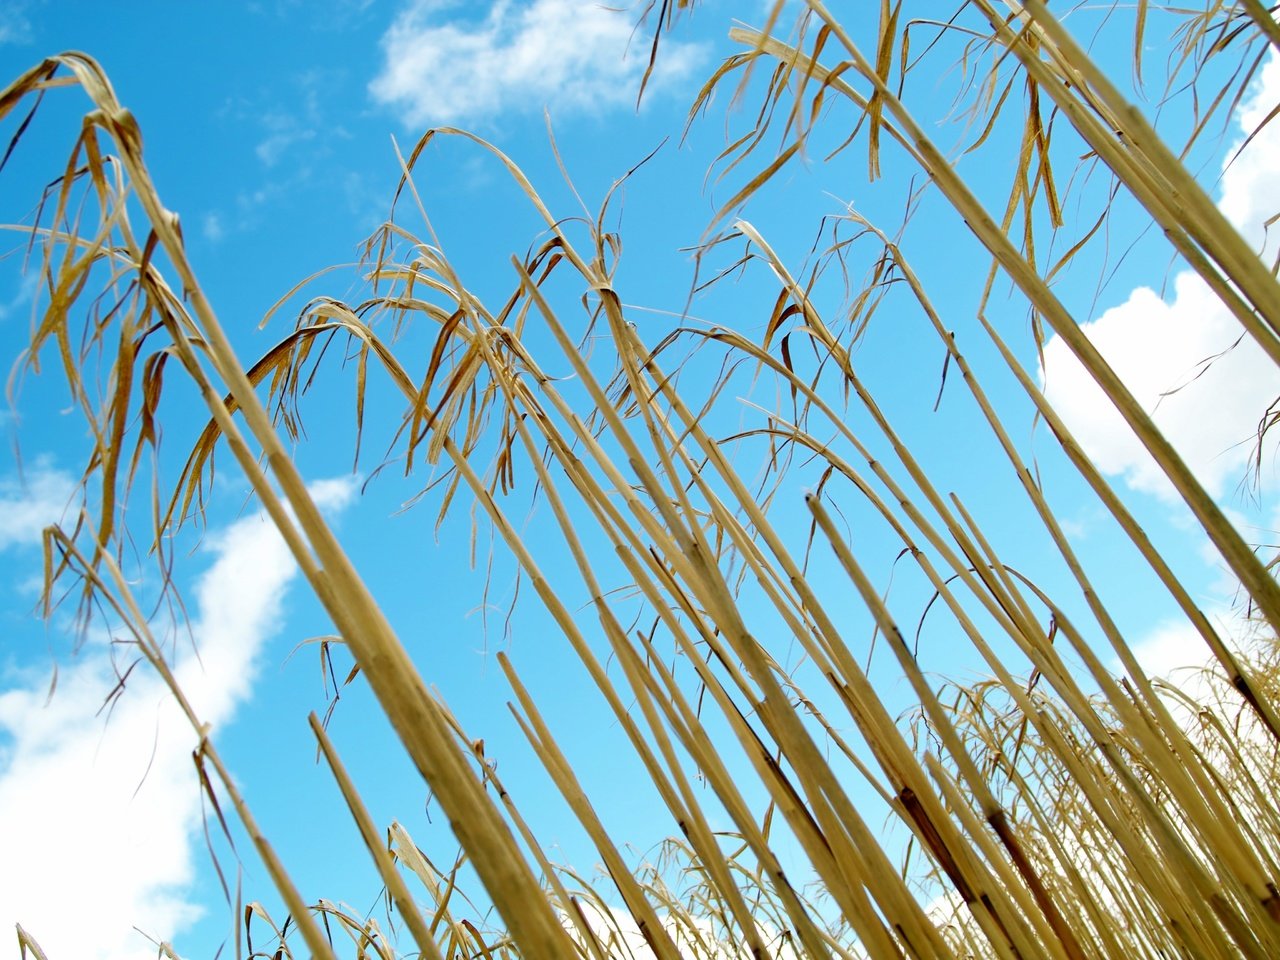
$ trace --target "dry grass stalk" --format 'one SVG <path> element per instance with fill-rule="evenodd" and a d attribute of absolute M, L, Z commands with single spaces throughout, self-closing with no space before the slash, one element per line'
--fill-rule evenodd
<path fill-rule="evenodd" d="M 744 219 L 730 229 L 778 282 L 764 337 L 687 323 L 653 346 L 643 342 L 614 283 L 617 242 L 602 228 L 609 200 L 578 243 L 511 159 L 463 130 L 430 131 L 403 161 L 401 191 L 427 220 L 413 175 L 434 137 L 462 136 L 496 156 L 545 223 L 550 239 L 512 266 L 512 293 L 496 311 L 472 294 L 440 248 L 389 222 L 367 245 L 368 301 L 313 300 L 288 337 L 247 370 L 238 362 L 185 257 L 180 231 L 148 179 L 137 128 L 91 60 L 70 54 L 43 62 L 0 94 L 0 117 L 70 75 L 96 104 L 56 190 L 48 226 L 35 229 L 50 301 L 32 342 L 32 365 L 51 342 L 93 434 L 80 526 L 48 537 L 47 584 L 79 577 L 84 607 L 105 602 L 184 706 L 206 760 L 247 828 L 313 955 L 336 955 L 315 917 L 346 932 L 357 955 L 395 956 L 396 946 L 374 922 L 324 900 L 308 907 L 274 856 L 169 670 L 121 571 L 123 510 L 144 452 L 154 445 L 164 363 L 174 358 L 197 386 L 211 416 L 170 499 L 152 502 L 156 543 L 203 506 L 216 444 L 225 441 L 293 553 L 424 780 L 444 808 L 462 851 L 451 870 L 439 871 L 397 823 L 383 840 L 318 719 L 310 723 L 379 873 L 420 954 L 429 957 L 913 957 L 1280 956 L 1275 750 L 1280 741 L 1275 660 L 1240 657 L 1222 640 L 981 311 L 978 320 L 1075 467 L 1205 639 L 1238 699 L 1208 704 L 1146 678 L 973 368 L 895 240 L 856 215 L 849 219 L 878 248 L 871 282 L 852 299 L 855 339 L 900 280 L 955 365 L 1094 621 L 1077 625 L 1064 606 L 1008 564 L 958 496 L 945 494 L 854 369 L 846 330 L 825 319 L 816 266 L 807 281 Z M 442 464 L 441 517 L 468 492 L 580 660 L 683 836 L 667 850 L 697 882 L 673 893 L 670 863 L 634 872 L 509 660 L 500 661 L 516 696 L 515 719 L 606 865 L 607 885 L 553 866 L 485 755 L 423 681 L 309 496 L 284 447 L 323 346 L 337 337 L 356 353 L 358 444 L 372 365 L 408 405 L 396 436 L 408 463 Z M 703 87 L 695 111 L 729 78 L 767 64 L 764 101 L 754 127 L 722 155 L 731 170 L 758 148 L 778 110 L 786 142 L 719 212 L 724 220 L 808 145 L 831 94 L 855 106 L 873 177 L 889 140 L 922 169 L 1029 303 L 1093 376 L 1177 488 L 1274 633 L 1280 622 L 1280 592 L 1268 567 L 1254 554 L 1079 328 L 1048 283 L 1098 227 L 1046 270 L 1037 263 L 1035 201 L 1057 230 L 1065 203 L 1040 96 L 1048 98 L 1273 359 L 1280 359 L 1280 287 L 1160 140 L 1042 3 L 972 3 L 975 41 L 1019 63 L 1029 103 L 1013 190 L 998 223 L 894 90 L 895 50 L 908 44 L 902 3 L 882 2 L 869 56 L 819 0 L 809 0 L 793 43 L 778 39 L 779 3 L 762 31 L 734 30 L 743 48 Z M 967 688 L 935 688 L 829 509 L 843 485 L 888 528 L 995 679 Z M 810 560 L 830 554 L 849 578 L 919 704 L 911 730 L 896 718 L 809 575 Z M 713 414 L 738 362 L 771 379 L 792 407 L 765 412 L 764 427 L 716 440 Z M 802 558 L 770 516 L 773 492 L 798 449 L 823 466 Z M 532 474 L 572 563 L 545 571 L 509 513 L 508 494 Z M 867 781 L 911 838 L 915 872 L 899 871 L 844 778 L 850 768 Z M 612 370 L 586 356 L 553 291 L 572 281 L 613 348 Z M 378 315 L 435 324 L 435 347 L 419 372 L 374 325 Z M 104 273 L 127 307 L 78 338 L 70 309 Z M 471 863 L 504 928 L 485 931 L 467 916 L 458 876 Z M 827 906 L 820 906 L 783 871 L 775 834 L 782 829 L 808 860 Z M 766 477 L 755 490 L 736 467 L 732 444 L 748 437 L 768 444 Z M 1226 8 L 1235 31 L 1275 40 L 1275 23 L 1256 3 Z M 721 350 L 725 370 L 709 388 L 681 380 L 699 350 Z M 807 671 L 790 674 L 756 625 L 762 617 L 803 654 Z M 1214 21 L 1192 17 L 1183 48 L 1197 72 L 1218 48 L 1195 54 Z M 622 576 L 652 624 L 635 631 L 611 582 Z M 100 408 L 83 371 L 97 356 L 108 362 L 111 388 Z M 980 147 L 1009 98 L 992 72 Z M 1088 639 L 1096 629 L 1129 675 L 1115 681 Z M 754 811 L 738 781 L 751 770 L 768 797 L 767 813 Z M 932 877 L 952 900 L 924 904 L 911 876 Z M 835 397 L 855 402 L 875 438 L 860 436 Z M 127 200 L 145 213 L 145 240 L 129 225 Z M 544 369 L 568 366 L 575 378 L 564 391 Z M 402 870 L 421 881 L 429 902 L 417 904 Z M 583 595 L 595 624 L 588 630 L 572 610 Z M 1135 18 L 1135 50 L 1148 27 L 1145 2 Z M 816 357 L 812 371 L 795 362 L 801 340 Z M 845 742 L 842 723 L 857 728 L 862 745 Z M 730 848 L 712 814 L 732 822 Z M 20 930 L 23 954 L 40 949 Z"/>

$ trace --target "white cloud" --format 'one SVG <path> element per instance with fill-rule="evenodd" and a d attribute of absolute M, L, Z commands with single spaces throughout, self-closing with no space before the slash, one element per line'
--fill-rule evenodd
<path fill-rule="evenodd" d="M 1174 278 L 1172 299 L 1165 303 L 1151 288 L 1138 288 L 1126 301 L 1081 326 L 1215 498 L 1222 498 L 1243 478 L 1260 418 L 1280 393 L 1280 371 L 1248 337 L 1232 348 L 1243 331 L 1198 275 L 1184 270 Z M 1123 477 L 1131 487 L 1173 501 L 1176 497 L 1171 485 L 1058 337 L 1046 343 L 1042 376 L 1047 396 L 1086 451 L 1104 472 Z M 1237 155 L 1233 147 L 1222 175 L 1220 209 L 1257 249 L 1264 250 L 1264 222 L 1280 209 L 1280 123 L 1271 123 Z M 1280 99 L 1280 59 L 1272 54 L 1236 117 L 1243 131 L 1251 132 Z M 1275 436 L 1263 452 L 1263 487 L 1274 486 Z M 1274 238 L 1266 245 L 1270 256 L 1277 246 Z"/>
<path fill-rule="evenodd" d="M 487 120 L 504 113 L 539 111 L 546 105 L 556 112 L 593 112 L 634 103 L 648 58 L 648 41 L 643 31 L 637 31 L 630 12 L 609 9 L 596 0 L 535 0 L 525 3 L 497 0 L 477 17 L 455 0 L 412 0 L 381 39 L 385 58 L 382 70 L 369 86 L 375 101 L 396 108 L 407 127 Z M 701 62 L 700 46 L 667 38 L 650 82 L 655 91 L 686 76 Z M 466 11 L 460 16 L 448 16 L 453 10 Z"/>
<path fill-rule="evenodd" d="M 0 550 L 25 545 L 38 546 L 41 541 L 42 529 L 60 520 L 71 499 L 76 484 L 71 475 L 55 468 L 45 459 L 39 459 L 22 479 L 8 477 L 0 480 Z"/>
<path fill-rule="evenodd" d="M 1256 138 L 1236 157 L 1229 157 L 1222 181 L 1222 194 L 1218 205 L 1230 222 L 1261 250 L 1266 231 L 1265 221 L 1280 212 L 1280 125 L 1273 122 L 1268 124 Z M 1242 103 L 1238 117 L 1240 128 L 1246 135 L 1250 134 L 1264 121 L 1280 100 L 1280 58 L 1273 51 L 1263 68 L 1250 97 Z M 1267 245 L 1269 251 L 1275 252 L 1277 244 L 1273 238 Z"/>
<path fill-rule="evenodd" d="M 1214 703 L 1230 686 L 1223 669 L 1197 628 L 1185 616 L 1175 616 L 1157 622 L 1138 635 L 1131 645 L 1132 653 L 1146 674 L 1172 684 L 1201 704 Z M 1265 625 L 1251 616 L 1248 608 L 1241 601 L 1244 590 L 1208 537 L 1202 537 L 1198 551 L 1204 562 L 1216 570 L 1216 578 L 1198 600 L 1200 608 L 1225 646 L 1246 662 L 1255 658 L 1273 642 Z M 1267 539 L 1268 533 L 1237 510 L 1227 507 L 1224 513 L 1250 543 Z M 1271 531 L 1280 527 L 1280 505 L 1273 505 L 1271 514 L 1262 520 Z M 1110 670 L 1119 674 L 1123 669 L 1118 657 L 1110 660 Z"/>
<path fill-rule="evenodd" d="M 1166 692 L 1166 701 L 1176 722 L 1195 738 L 1195 731 L 1203 729 L 1199 710 L 1212 708 L 1227 718 L 1247 710 L 1230 680 L 1227 671 L 1218 661 L 1196 628 L 1184 618 L 1172 618 L 1158 623 L 1131 645 L 1132 653 L 1148 676 L 1176 689 L 1197 706 L 1190 710 L 1181 698 Z M 1232 606 L 1227 598 L 1219 598 L 1203 608 L 1217 635 L 1246 668 L 1261 656 L 1265 658 L 1274 641 L 1268 639 L 1267 629 L 1257 621 L 1250 619 L 1239 605 Z M 1272 738 L 1257 721 L 1241 726 L 1241 732 L 1248 743 L 1269 755 Z M 1123 672 L 1118 658 L 1111 658 L 1111 669 L 1117 673 Z"/>
<path fill-rule="evenodd" d="M 126 691 L 105 720 L 97 711 L 117 679 L 107 642 L 99 638 L 60 671 L 57 692 L 46 705 L 46 681 L 22 682 L 0 694 L 0 846 L 6 865 L 0 872 L 0 928 L 20 922 L 51 956 L 106 960 L 154 955 L 155 949 L 134 927 L 168 941 L 199 917 L 201 907 L 190 900 L 200 819 L 200 800 L 190 755 L 197 738 L 159 680 L 142 665 L 130 677 Z M 174 659 L 176 676 L 203 720 L 217 727 L 230 721 L 238 705 L 252 693 L 251 682 L 263 644 L 282 627 L 282 598 L 297 569 L 276 530 L 260 514 L 239 521 L 206 541 L 213 563 L 195 582 L 192 628 L 201 657 L 181 648 Z M 311 488 L 322 506 L 337 510 L 353 496 L 352 481 L 320 483 Z"/>
<path fill-rule="evenodd" d="M 1187 671 L 1209 666 L 1214 657 L 1200 633 L 1185 619 L 1171 619 L 1159 623 L 1132 645 L 1132 653 L 1148 676 L 1167 680 L 1179 684 L 1189 679 Z M 1233 622 L 1228 609 L 1218 609 L 1210 616 L 1220 635 L 1232 640 L 1230 626 Z M 1112 665 L 1119 671 L 1118 660 Z"/>

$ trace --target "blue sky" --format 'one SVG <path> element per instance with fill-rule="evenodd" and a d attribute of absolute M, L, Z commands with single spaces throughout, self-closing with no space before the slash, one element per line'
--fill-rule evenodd
<path fill-rule="evenodd" d="M 489 139 L 523 168 L 558 217 L 594 215 L 613 182 L 658 148 L 610 207 L 625 244 L 618 285 L 643 338 L 657 343 L 690 299 L 692 247 L 749 171 L 705 175 L 742 116 L 724 91 L 681 143 L 687 111 L 702 82 L 733 46 L 724 37 L 731 16 L 758 23 L 765 5 L 707 2 L 670 35 L 642 108 L 634 104 L 648 45 L 627 16 L 574 0 L 463 5 L 442 0 L 325 0 L 191 5 L 18 1 L 0 13 L 0 64 L 6 81 L 53 51 L 80 49 L 98 58 L 142 128 L 149 165 L 166 206 L 180 213 L 193 264 L 243 360 L 262 354 L 314 295 L 357 296 L 359 276 L 351 269 L 326 274 L 289 299 L 263 332 L 258 321 L 298 282 L 329 265 L 353 262 L 359 243 L 385 219 L 400 171 L 392 139 L 407 153 L 427 126 L 458 125 Z M 111 711 L 98 710 L 113 681 L 108 633 L 94 632 L 74 655 L 66 614 L 38 622 L 39 529 L 63 515 L 85 454 L 84 431 L 53 371 L 24 377 L 5 421 L 11 453 L 0 466 L 0 557 L 5 638 L 0 644 L 0 860 L 22 867 L 0 871 L 0 925 L 21 921 L 55 957 L 144 957 L 143 931 L 189 957 L 212 957 L 231 925 L 201 830 L 201 807 L 189 756 L 194 740 L 155 679 L 137 674 Z M 295 459 L 422 670 L 492 757 L 556 858 L 589 872 L 596 858 L 555 800 L 503 707 L 510 695 L 492 654 L 505 648 L 537 694 L 608 822 L 642 854 L 671 829 L 619 756 L 619 736 L 526 584 L 506 632 L 515 568 L 482 527 L 472 569 L 470 517 L 461 509 L 437 531 L 432 497 L 400 510 L 430 479 L 394 459 L 364 487 L 393 440 L 399 403 L 385 391 L 371 393 L 362 460 L 352 475 L 352 375 L 333 359 L 303 407 L 307 430 Z M 198 660 L 182 632 L 173 635 L 174 659 L 252 806 L 309 899 L 347 900 L 358 912 L 374 909 L 378 888 L 326 772 L 316 765 L 305 713 L 326 708 L 316 637 L 332 632 L 224 454 L 203 536 L 191 529 L 175 544 Z M 1275 370 L 1246 346 L 1199 370 L 1236 338 L 1230 318 L 1160 246 L 1137 213 L 1118 203 L 1114 232 L 1059 283 L 1065 300 L 1252 543 L 1275 541 L 1274 451 L 1251 494 L 1241 495 L 1252 427 L 1280 390 Z M 1028 456 L 1035 455 L 1062 520 L 1106 589 L 1121 626 L 1160 672 L 1201 658 L 1168 600 L 1155 591 L 1034 420 L 972 318 L 986 268 L 957 219 L 926 194 L 904 232 L 903 248 L 954 326 Z M 944 490 L 956 489 L 1016 564 L 1065 582 L 1021 531 L 1030 514 L 1011 500 L 1013 489 L 954 377 L 934 413 L 943 354 L 906 301 L 890 300 L 857 349 L 860 373 Z M 512 285 L 509 260 L 545 239 L 542 224 L 492 155 L 458 137 L 433 144 L 415 173 L 431 225 L 404 204 L 396 216 L 411 232 L 434 235 L 478 297 L 500 302 Z M 1235 631 L 1234 586 L 1126 430 L 1101 406 L 1058 341 L 1048 342 L 1041 376 L 1051 399 L 1213 615 Z M 743 214 L 794 264 L 814 246 L 820 218 L 855 209 L 894 234 L 919 180 L 890 152 L 883 179 L 869 184 L 861 144 L 826 164 L 818 151 L 788 168 Z M 1280 98 L 1280 66 L 1273 58 L 1218 139 L 1207 138 L 1191 158 L 1226 214 L 1259 248 L 1280 201 L 1280 140 L 1269 129 L 1224 170 L 1224 160 Z M 381 823 L 397 818 L 442 862 L 452 854 L 447 829 L 359 683 L 344 690 L 333 733 Z M 42 187 L 60 171 L 87 101 L 67 90 L 51 92 L 1 178 L 5 222 L 26 222 Z M 761 334 L 777 285 L 759 268 L 692 300 L 693 317 Z M 913 628 L 926 598 L 907 570 L 892 566 L 898 548 L 851 504 L 848 515 L 864 557 Z M 38 299 L 12 239 L 0 264 L 0 357 L 17 361 Z M 950 149 L 966 138 L 951 101 L 958 47 L 911 80 L 941 145 Z M 204 417 L 179 386 L 166 396 L 163 476 L 171 482 Z M 1009 134 L 1003 130 L 962 170 L 991 204 L 1007 189 Z M 759 423 L 757 407 L 777 400 L 740 377 L 713 421 L 727 433 Z M 1024 305 L 999 288 L 988 313 L 1035 370 Z M 871 633 L 848 585 L 819 562 L 812 575 L 863 643 Z M 931 671 L 974 677 L 975 662 L 926 630 L 921 648 Z M 801 468 L 780 489 L 779 523 L 803 541 L 800 496 L 817 477 Z M 277 908 L 266 877 L 241 836 L 244 894 Z M 563 563 L 545 509 L 523 520 L 546 560 Z M 1093 40 L 1105 63 L 1128 55 L 1127 37 L 1113 25 Z M 1079 221 L 1100 202 L 1097 186 L 1079 186 Z M 703 268 L 726 268 L 745 245 L 737 240 Z M 848 268 L 855 283 L 871 264 L 854 244 Z M 215 836 L 219 862 L 235 882 L 235 855 Z M 548 119 L 574 189 L 567 187 L 548 141 Z M 1162 109 L 1176 138 L 1184 100 Z M 1159 20 L 1151 29 L 1152 63 L 1163 63 Z M 410 331 L 400 345 L 406 354 L 428 342 Z M 1083 10 L 1076 23 L 1086 37 L 1099 26 Z M 530 509 L 527 489 L 510 506 L 517 518 Z M 751 476 L 756 456 L 745 446 L 740 467 Z M 832 110 L 833 144 L 844 135 Z M 1112 279 L 1097 290 L 1099 263 Z"/>

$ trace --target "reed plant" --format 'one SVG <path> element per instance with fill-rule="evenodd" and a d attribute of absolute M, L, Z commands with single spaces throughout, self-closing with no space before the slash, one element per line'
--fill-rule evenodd
<path fill-rule="evenodd" d="M 314 296 L 280 342 L 249 366 L 238 359 L 148 173 L 138 126 L 92 58 L 69 53 L 42 61 L 0 93 L 0 118 L 60 87 L 78 85 L 94 105 L 28 236 L 44 299 L 28 362 L 59 365 L 91 435 L 77 522 L 45 533 L 46 597 L 109 613 L 186 710 L 208 796 L 240 817 L 290 915 L 286 924 L 254 908 L 245 941 L 263 928 L 276 955 L 472 957 L 721 957 L 1020 958 L 1280 956 L 1280 826 L 1276 774 L 1280 592 L 1268 559 L 1245 540 L 1091 341 L 1052 280 L 1105 231 L 1107 212 L 1063 245 L 1069 180 L 1056 167 L 1076 147 L 1144 212 L 1240 323 L 1240 335 L 1280 362 L 1280 289 L 1273 271 L 1224 218 L 1187 166 L 1043 0 L 973 0 L 920 20 L 891 0 L 839 17 L 818 0 L 772 6 L 759 29 L 732 28 L 739 51 L 717 68 L 690 111 L 709 111 L 717 91 L 760 104 L 718 162 L 728 171 L 751 170 L 709 226 L 700 261 L 731 247 L 747 251 L 730 269 L 761 270 L 773 289 L 749 323 L 681 321 L 651 339 L 616 276 L 620 242 L 598 217 L 572 222 L 550 208 L 513 160 L 471 132 L 429 130 L 405 156 L 394 216 L 362 248 L 360 297 Z M 208 729 L 187 702 L 124 571 L 133 539 L 122 510 L 159 441 L 161 395 L 177 367 L 194 384 L 210 416 L 175 484 L 152 483 L 149 538 L 163 579 L 172 580 L 169 535 L 202 514 L 217 450 L 229 452 L 285 541 L 375 700 L 457 837 L 458 859 L 437 865 L 399 823 L 377 824 L 319 718 L 313 734 L 382 880 L 399 934 L 326 900 L 307 903 L 253 817 Z M 367 391 L 397 391 L 396 456 L 437 478 L 427 493 L 443 516 L 469 508 L 492 529 L 629 742 L 633 762 L 681 830 L 642 865 L 611 832 L 511 659 L 500 653 L 515 720 L 604 865 L 594 878 L 552 863 L 483 749 L 431 688 L 311 498 L 289 450 L 316 368 L 340 352 L 353 362 L 358 430 L 364 430 Z M 1001 557 L 1005 547 L 934 474 L 869 386 L 855 348 L 890 294 L 907 302 L 959 378 L 1036 525 L 1023 536 L 1065 569 L 1068 597 L 1054 596 Z M 788 165 L 828 142 L 865 150 L 871 177 L 887 162 L 914 164 L 925 192 L 953 209 L 991 265 L 974 317 L 943 316 L 899 234 L 848 211 L 817 261 L 793 264 L 741 212 Z M 1247 652 L 1222 635 L 1045 397 L 1027 361 L 1051 334 L 1067 346 L 1153 458 L 1238 582 L 1262 640 Z M 1008 423 L 1033 415 L 1204 643 L 1214 678 L 1186 690 L 1145 674 Z M 545 226 L 541 239 L 506 265 L 509 294 L 484 302 L 434 241 L 405 225 L 430 222 L 414 180 L 432 142 L 461 137 L 497 158 Z M 1170 82 L 1203 86 L 1187 150 L 1237 101 L 1280 36 L 1273 13 L 1255 0 L 1158 13 L 1141 0 L 1130 17 L 1137 68 L 1156 20 L 1174 28 Z M 972 151 L 1013 120 L 1020 145 L 1005 206 L 994 208 L 915 115 L 904 90 L 923 35 L 958 40 L 974 80 Z M 940 683 L 883 591 L 884 576 L 842 526 L 854 511 L 886 529 L 952 637 L 969 648 L 989 680 Z M 856 651 L 845 595 L 855 595 L 911 701 L 906 713 Z M 726 431 L 723 407 L 744 377 L 780 398 L 746 428 Z M 998 283 L 1019 291 L 1031 320 L 1029 342 L 1015 342 L 987 312 Z M 521 532 L 519 494 L 532 492 L 553 522 L 558 562 Z M 825 280 L 855 260 L 871 266 L 833 311 Z M 1022 392 L 1017 405 L 993 400 L 983 383 L 1006 373 Z M 905 860 L 865 801 L 869 795 L 907 837 Z M 802 463 L 812 481 L 803 504 L 780 505 Z M 400 350 L 397 333 L 430 329 L 428 355 Z M 676 17 L 702 13 L 662 4 L 653 54 Z M 980 373 L 961 344 L 976 344 L 1005 369 Z M 43 955 L 20 931 L 23 954 Z"/>

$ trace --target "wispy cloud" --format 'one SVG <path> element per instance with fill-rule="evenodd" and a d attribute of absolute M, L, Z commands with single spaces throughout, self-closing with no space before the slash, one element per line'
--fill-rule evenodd
<path fill-rule="evenodd" d="M 33 41 L 32 28 L 27 12 L 30 5 L 29 0 L 7 0 L 6 4 L 0 9 L 0 45 L 11 44 L 27 44 Z"/>
<path fill-rule="evenodd" d="M 17 289 L 9 300 L 0 303 L 0 323 L 15 315 L 17 311 L 30 304 L 35 293 L 39 286 L 39 278 L 38 271 L 32 270 L 22 274 Z"/>
<path fill-rule="evenodd" d="M 504 114 L 551 109 L 558 113 L 596 113 L 634 103 L 649 53 L 644 33 L 635 31 L 632 15 L 589 0 L 535 0 L 525 3 L 497 0 L 477 16 L 473 7 L 448 0 L 412 0 L 383 36 L 384 66 L 369 88 L 375 101 L 394 108 L 406 126 L 483 122 Z M 667 40 L 650 84 L 655 92 L 689 75 L 699 64 L 703 51 L 697 44 Z"/>
<path fill-rule="evenodd" d="M 339 189 L 343 173 L 340 162 L 335 161 L 335 141 L 351 140 L 352 134 L 337 116 L 334 104 L 341 100 L 342 91 L 349 85 L 347 68 L 339 66 L 314 67 L 291 74 L 266 91 L 250 97 L 228 97 L 215 113 L 215 119 L 226 127 L 229 136 L 249 135 L 252 150 L 261 167 L 261 174 L 238 181 L 241 185 L 233 194 L 222 192 L 220 205 L 206 212 L 201 221 L 202 236 L 212 243 L 258 228 L 273 209 L 305 189 Z M 343 11 L 357 13 L 358 0 L 331 0 L 335 3 L 325 29 L 344 16 Z M 256 12 L 265 15 L 271 11 L 261 9 Z M 284 7 L 274 13 L 283 16 Z"/>
<path fill-rule="evenodd" d="M 0 551 L 20 546 L 39 546 L 41 539 L 41 531 L 47 526 L 60 520 L 71 498 L 75 485 L 71 475 L 54 467 L 50 461 L 39 458 L 22 478 L 8 477 L 0 479 Z"/>
<path fill-rule="evenodd" d="M 139 929 L 157 940 L 170 940 L 196 920 L 202 909 L 190 897 L 202 807 L 190 756 L 196 738 L 158 678 L 137 670 L 107 718 L 97 712 L 118 678 L 107 643 L 99 639 L 60 671 L 57 692 L 46 705 L 47 682 L 25 676 L 0 695 L 0 850 L 4 851 L 5 869 L 0 871 L 0 928 L 20 922 L 52 956 L 114 960 L 155 954 Z M 250 696 L 255 668 L 264 643 L 283 627 L 282 598 L 297 569 L 275 529 L 260 514 L 238 521 L 206 541 L 212 562 L 195 583 L 192 630 L 201 656 L 179 651 L 175 663 L 177 678 L 203 720 L 217 727 L 230 721 L 237 707 Z M 11 529 L 30 530 L 28 517 L 52 519 L 39 496 L 25 503 L 5 498 L 0 516 L 18 517 Z M 337 480 L 312 487 L 321 506 L 340 509 L 354 493 L 351 482 Z"/>
<path fill-rule="evenodd" d="M 1280 393 L 1280 371 L 1248 337 L 1233 347 L 1242 332 L 1238 323 L 1195 272 L 1183 271 L 1174 278 L 1172 299 L 1165 301 L 1150 288 L 1135 289 L 1126 301 L 1082 327 L 1213 495 L 1222 498 L 1242 478 L 1261 416 Z M 1176 497 L 1171 485 L 1062 342 L 1055 336 L 1045 345 L 1043 378 L 1049 398 L 1087 452 L 1104 472 L 1121 476 L 1133 488 L 1172 500 Z M 1219 208 L 1254 246 L 1273 255 L 1278 243 L 1266 237 L 1264 222 L 1280 209 L 1280 123 L 1272 122 L 1226 165 Z M 1241 129 L 1250 134 L 1280 99 L 1280 60 L 1273 53 L 1237 117 Z M 1264 453 L 1264 484 L 1274 486 L 1274 441 Z"/>
<path fill-rule="evenodd" d="M 201 225 L 201 232 L 206 239 L 213 243 L 221 241 L 226 236 L 226 230 L 220 214 L 216 212 L 209 212 L 203 217 Z"/>
<path fill-rule="evenodd" d="M 294 115 L 281 113 L 268 113 L 261 118 L 261 122 L 268 132 L 266 137 L 257 144 L 255 151 L 259 159 L 268 167 L 276 165 L 293 146 L 315 139 L 316 129 Z"/>

